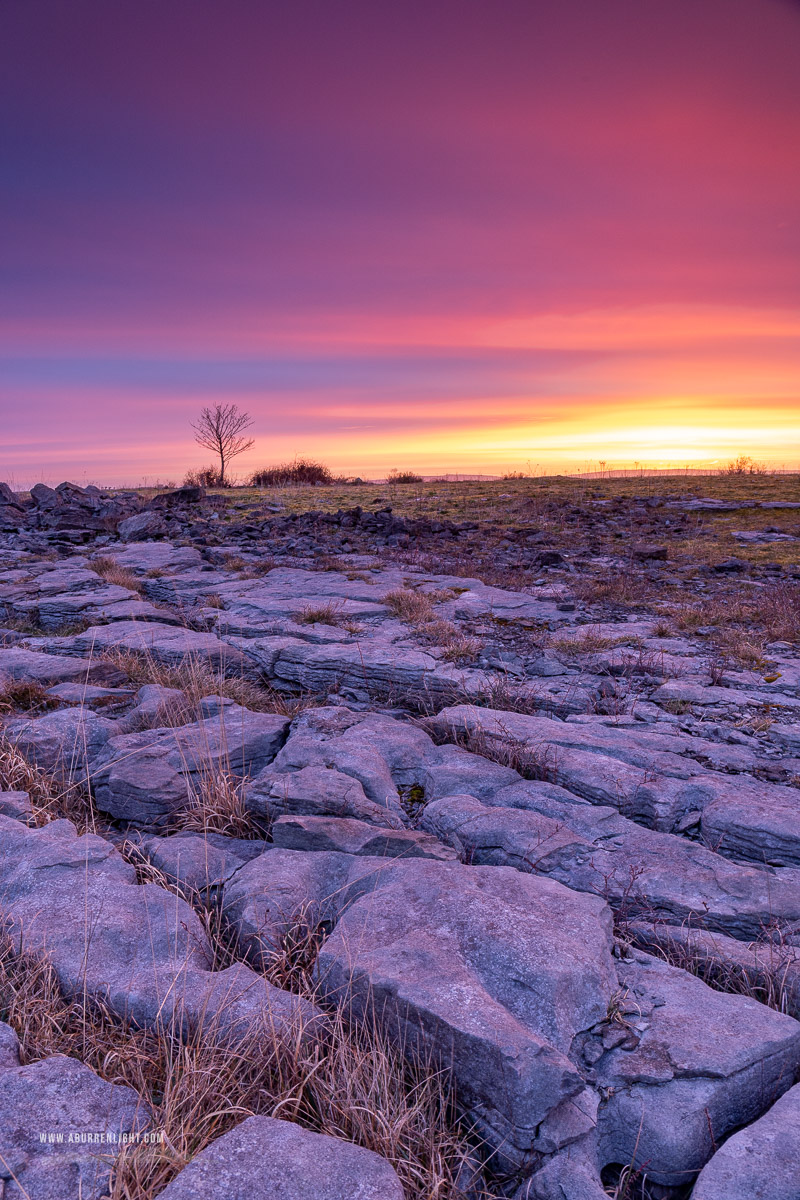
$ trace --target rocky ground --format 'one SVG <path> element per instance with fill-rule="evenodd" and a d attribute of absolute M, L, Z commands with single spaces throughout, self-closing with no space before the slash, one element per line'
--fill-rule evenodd
<path fill-rule="evenodd" d="M 546 1200 L 798 1198 L 800 1150 L 800 499 L 796 477 L 736 480 L 535 481 L 273 494 L 112 493 L 66 484 L 19 495 L 0 484 L 0 1001 L 0 1171 L 6 1199 L 240 1197 Z"/>

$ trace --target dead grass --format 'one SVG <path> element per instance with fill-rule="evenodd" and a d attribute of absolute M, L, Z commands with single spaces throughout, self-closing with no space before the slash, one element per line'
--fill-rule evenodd
<path fill-rule="evenodd" d="M 764 587 L 720 591 L 691 603 L 681 602 L 664 605 L 681 631 L 693 632 L 700 628 L 708 628 L 713 642 L 726 659 L 757 671 L 765 665 L 766 647 L 772 641 L 800 642 L 800 583 L 785 581 Z"/>
<path fill-rule="evenodd" d="M 330 601 L 316 606 L 308 606 L 295 616 L 296 621 L 301 624 L 313 624 L 317 623 L 334 626 L 339 625 L 342 620 L 342 601 Z"/>
<path fill-rule="evenodd" d="M 186 807 L 175 814 L 171 823 L 174 828 L 197 831 L 202 833 L 213 832 L 236 838 L 249 838 L 261 836 L 246 807 L 244 793 L 246 780 L 236 774 L 226 765 L 204 767 L 199 773 L 193 797 Z"/>
<path fill-rule="evenodd" d="M 407 588 L 392 590 L 384 596 L 382 601 L 398 619 L 412 625 L 422 625 L 434 619 L 433 601 L 428 594 Z"/>
<path fill-rule="evenodd" d="M 588 626 L 575 637 L 556 636 L 549 640 L 548 647 L 563 655 L 576 655 L 603 651 L 622 645 L 632 645 L 641 644 L 641 638 L 634 638 L 622 636 L 614 637 L 602 635 L 596 627 Z"/>
<path fill-rule="evenodd" d="M 515 770 L 525 779 L 557 783 L 557 749 L 550 744 L 532 745 L 515 738 L 509 734 L 503 737 L 490 735 L 481 730 L 473 730 L 462 727 L 450 726 L 444 730 L 438 725 L 433 725 L 428 718 L 422 717 L 418 723 L 437 744 L 454 744 L 482 757 Z"/>
<path fill-rule="evenodd" d="M 640 607 L 652 600 L 654 593 L 653 585 L 646 577 L 630 569 L 579 578 L 570 586 L 576 598 L 586 603 L 603 603 L 624 608 Z"/>
<path fill-rule="evenodd" d="M 22 617 L 13 617 L 5 613 L 0 618 L 0 622 L 3 628 L 23 635 L 35 635 L 41 633 L 41 628 L 30 616 Z"/>
<path fill-rule="evenodd" d="M 109 583 L 138 593 L 142 592 L 142 584 L 140 579 L 129 569 L 119 564 L 111 556 L 100 556 L 93 559 L 90 564 L 90 568 Z"/>
<path fill-rule="evenodd" d="M 537 476 L 535 463 L 531 477 L 490 480 L 457 481 L 450 479 L 425 480 L 421 483 L 393 485 L 390 492 L 394 515 L 442 520 L 491 520 L 499 526 L 518 523 L 522 518 L 544 525 L 553 508 L 580 505 L 595 499 L 627 502 L 633 497 L 707 497 L 750 502 L 797 499 L 798 475 L 789 473 L 764 476 L 714 474 L 696 475 L 679 472 L 663 475 L 632 472 L 626 477 L 603 477 Z M 323 490 L 313 486 L 259 489 L 240 488 L 215 494 L 224 502 L 249 505 L 255 517 L 271 502 L 279 502 L 285 515 L 319 510 L 322 504 L 330 512 L 359 505 L 369 511 L 377 495 L 384 495 L 383 487 L 374 483 L 352 484 L 333 483 Z M 138 489 L 143 498 L 151 498 L 155 493 L 153 489 Z"/>
<path fill-rule="evenodd" d="M 22 618 L 4 617 L 0 618 L 3 628 L 28 636 L 41 636 L 43 632 L 49 637 L 72 636 L 83 632 L 95 622 L 85 617 L 79 617 L 58 625 L 48 626 L 45 631 L 39 621 L 38 612 Z"/>
<path fill-rule="evenodd" d="M 33 714 L 42 713 L 59 706 L 59 701 L 55 698 L 48 695 L 46 689 L 38 682 L 0 678 L 0 713 L 7 712 L 22 711 Z"/>
<path fill-rule="evenodd" d="M 418 591 L 411 588 L 403 588 L 387 593 L 382 602 L 401 620 L 415 627 L 421 635 L 424 644 L 438 645 L 443 651 L 441 657 L 446 661 L 461 663 L 474 661 L 482 649 L 481 640 L 463 634 L 453 622 L 436 616 L 434 605 L 453 599 L 456 593 L 449 589 L 438 589 L 427 592 Z"/>
<path fill-rule="evenodd" d="M 29 794 L 37 827 L 56 819 L 65 818 L 73 822 L 81 833 L 97 831 L 98 822 L 88 788 L 78 783 L 65 781 L 30 762 L 22 753 L 14 741 L 4 733 L 0 733 L 0 791 L 22 791 Z"/>
<path fill-rule="evenodd" d="M 310 997 L 315 993 L 314 968 L 319 951 L 327 932 L 326 927 L 314 905 L 308 903 L 303 905 L 285 922 L 283 931 L 275 944 L 263 945 L 260 949 L 261 971 L 274 986 Z"/>
<path fill-rule="evenodd" d="M 242 557 L 238 555 L 229 554 L 224 556 L 223 561 L 224 569 L 233 572 L 240 571 L 244 571 L 248 569 L 249 565 Z"/>
<path fill-rule="evenodd" d="M 631 928 L 623 923 L 621 929 L 623 938 L 629 939 L 670 964 L 695 975 L 715 990 L 750 997 L 779 1012 L 797 1016 L 798 984 L 792 985 L 791 974 L 800 970 L 800 951 L 795 947 L 783 943 L 778 930 L 765 930 L 762 939 L 742 945 L 742 950 L 752 952 L 752 966 L 732 961 L 714 947 L 714 934 L 708 934 L 705 940 L 685 941 L 670 937 L 669 926 L 659 926 L 650 933 L 643 927 L 631 933 Z"/>
<path fill-rule="evenodd" d="M 765 649 L 766 637 L 754 631 L 733 626 L 719 630 L 714 637 L 714 643 L 721 656 L 723 661 L 729 661 L 750 669 L 758 670 L 766 666 Z"/>
<path fill-rule="evenodd" d="M 450 625 L 451 632 L 439 641 L 443 651 L 442 658 L 447 661 L 457 663 L 464 663 L 473 662 L 478 656 L 483 648 L 483 644 L 480 639 L 463 634 L 447 622 L 441 623 Z"/>

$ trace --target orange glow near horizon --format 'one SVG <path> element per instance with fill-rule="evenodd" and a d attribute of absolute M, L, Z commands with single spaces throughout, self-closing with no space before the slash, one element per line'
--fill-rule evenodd
<path fill-rule="evenodd" d="M 245 0 L 231 9 L 208 0 L 174 0 L 158 7 L 120 0 L 107 13 L 90 0 L 5 6 L 0 53 L 0 112 L 12 113 L 0 221 L 8 232 L 0 284 L 0 475 L 19 487 L 71 478 L 111 485 L 180 478 L 207 458 L 192 441 L 190 422 L 209 403 L 234 403 L 252 415 L 255 447 L 233 465 L 241 478 L 257 467 L 306 454 L 347 475 L 378 478 L 394 467 L 435 473 L 576 472 L 604 462 L 610 467 L 718 466 L 743 453 L 774 467 L 800 470 L 800 88 L 800 7 L 781 0 L 613 0 L 560 0 L 558 6 L 508 0 L 498 9 L 451 0 L 276 6 Z"/>

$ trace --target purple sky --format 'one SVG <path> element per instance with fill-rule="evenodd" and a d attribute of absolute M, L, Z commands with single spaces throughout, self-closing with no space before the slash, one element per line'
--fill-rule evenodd
<path fill-rule="evenodd" d="M 264 0 L 7 0 L 0 8 L 0 229 L 0 475 L 23 486 L 39 478 L 123 482 L 179 476 L 204 460 L 188 425 L 203 404 L 234 400 L 255 416 L 256 445 L 241 469 L 309 452 L 346 471 L 379 474 L 391 466 L 491 472 L 535 462 L 549 471 L 593 461 L 707 462 L 742 451 L 795 466 L 800 458 L 800 5 L 784 0 L 481 0 L 271 2 Z"/>

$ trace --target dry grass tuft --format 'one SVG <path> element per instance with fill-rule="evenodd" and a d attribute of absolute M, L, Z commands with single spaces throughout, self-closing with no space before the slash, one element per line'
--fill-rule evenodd
<path fill-rule="evenodd" d="M 10 679 L 0 679 L 0 713 L 18 710 L 36 714 L 58 707 L 59 701 L 55 698 L 48 695 L 46 689 L 38 682 Z"/>
<path fill-rule="evenodd" d="M 111 556 L 100 556 L 93 559 L 90 564 L 90 568 L 109 583 L 138 593 L 142 592 L 142 584 L 140 579 L 129 569 L 119 564 Z"/>
<path fill-rule="evenodd" d="M 173 827 L 205 833 L 213 832 L 236 838 L 252 838 L 261 836 L 246 807 L 244 793 L 246 781 L 224 766 L 207 766 L 200 771 L 195 793 L 186 807 L 174 814 Z"/>
<path fill-rule="evenodd" d="M 416 625 L 422 625 L 434 620 L 433 601 L 429 595 L 421 592 L 406 588 L 393 590 L 385 595 L 382 601 L 396 617 L 409 624 Z"/>
<path fill-rule="evenodd" d="M 632 638 L 623 636 L 612 637 L 601 634 L 598 628 L 589 626 L 573 637 L 555 636 L 548 641 L 548 647 L 563 655 L 576 655 L 599 652 L 614 648 L 621 645 L 641 644 L 641 638 Z"/>
<path fill-rule="evenodd" d="M 312 997 L 315 993 L 314 968 L 319 950 L 327 932 L 327 928 L 314 905 L 307 903 L 290 916 L 284 923 L 283 931 L 275 944 L 263 944 L 259 950 L 262 972 L 273 985 L 282 989 Z"/>
<path fill-rule="evenodd" d="M 438 645 L 443 651 L 441 658 L 455 663 L 473 661 L 481 651 L 482 645 L 479 639 L 463 634 L 452 621 L 436 617 L 434 605 L 452 599 L 456 593 L 447 589 L 439 589 L 428 592 L 417 591 L 410 588 L 403 588 L 387 593 L 382 602 L 400 619 L 418 629 L 425 643 Z"/>
<path fill-rule="evenodd" d="M 241 556 L 233 554 L 224 555 L 223 562 L 224 569 L 230 571 L 243 571 L 247 569 L 249 564 Z"/>
<path fill-rule="evenodd" d="M 588 603 L 604 603 L 621 607 L 640 607 L 653 598 L 653 585 L 644 577 L 631 570 L 623 570 L 618 572 L 576 579 L 571 588 L 577 598 Z"/>
<path fill-rule="evenodd" d="M 705 597 L 696 603 L 679 603 L 667 607 L 680 630 L 689 631 L 707 627 L 714 644 L 728 660 L 748 668 L 758 670 L 764 666 L 767 645 L 772 641 L 800 642 L 800 583 L 785 581 L 770 586 L 746 591 L 740 588 L 733 592 L 728 591 Z"/>
<path fill-rule="evenodd" d="M 509 735 L 502 737 L 492 736 L 481 730 L 472 730 L 462 727 L 449 726 L 444 732 L 438 725 L 433 727 L 427 718 L 422 718 L 418 724 L 439 744 L 448 743 L 457 745 L 477 755 L 515 770 L 525 779 L 558 782 L 557 761 L 557 751 L 551 744 L 531 745 Z"/>
<path fill-rule="evenodd" d="M 36 825 L 42 826 L 55 819 L 65 818 L 73 822 L 80 833 L 97 831 L 98 822 L 88 789 L 81 784 L 66 781 L 32 763 L 25 757 L 11 738 L 0 732 L 0 791 L 22 791 L 29 795 Z"/>
<path fill-rule="evenodd" d="M 450 625 L 451 633 L 440 641 L 443 650 L 442 658 L 449 662 L 462 663 L 472 662 L 479 656 L 484 644 L 477 638 L 462 634 L 448 622 L 441 622 L 445 625 Z"/>
<path fill-rule="evenodd" d="M 341 623 L 342 613 L 342 602 L 330 601 L 328 603 L 315 606 L 308 606 L 295 616 L 296 621 L 301 624 L 314 624 L 318 623 L 328 625 L 335 626 Z"/>
<path fill-rule="evenodd" d="M 646 926 L 628 925 L 623 912 L 617 916 L 621 939 L 633 942 L 668 963 L 696 976 L 715 990 L 750 997 L 777 1011 L 796 1016 L 800 987 L 797 976 L 800 965 L 800 949 L 782 941 L 780 930 L 766 929 L 759 940 L 737 946 L 743 961 L 732 961 L 715 940 L 715 934 L 699 929 L 671 929 L 666 925 Z M 749 955 L 751 962 L 744 961 Z"/>

